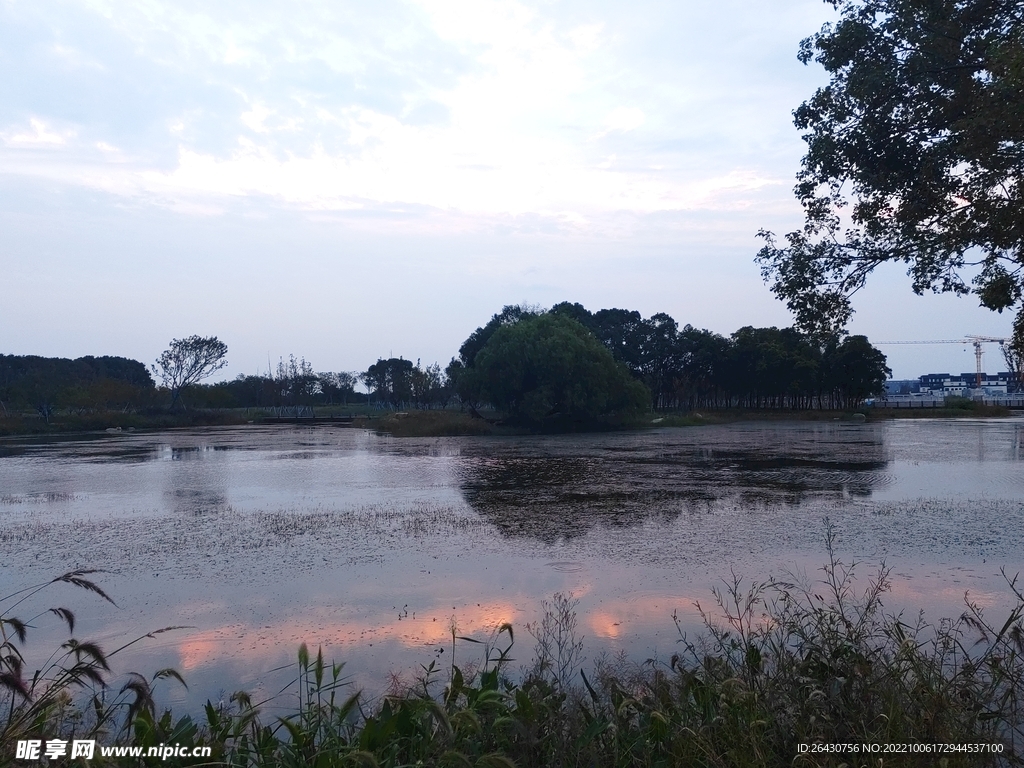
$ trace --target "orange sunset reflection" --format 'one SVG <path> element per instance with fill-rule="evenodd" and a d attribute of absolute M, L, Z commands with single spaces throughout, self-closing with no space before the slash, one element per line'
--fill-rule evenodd
<path fill-rule="evenodd" d="M 493 601 L 446 612 L 431 612 L 413 615 L 402 615 L 390 612 L 373 616 L 338 617 L 344 611 L 323 608 L 312 610 L 305 614 L 269 624 L 245 625 L 234 624 L 202 629 L 176 643 L 181 669 L 191 671 L 229 656 L 242 656 L 248 664 L 273 665 L 280 657 L 282 648 L 297 647 L 302 641 L 312 646 L 339 647 L 357 644 L 370 644 L 388 640 L 395 641 L 410 649 L 450 643 L 453 615 L 457 634 L 485 639 L 503 623 L 516 623 L 520 611 L 507 601 Z"/>
<path fill-rule="evenodd" d="M 645 635 L 656 634 L 660 631 L 674 630 L 672 616 L 675 611 L 682 617 L 697 616 L 694 596 L 672 593 L 639 595 L 635 597 L 601 601 L 600 608 L 587 613 L 584 618 L 585 625 L 593 636 L 607 640 L 615 640 L 628 635 Z"/>

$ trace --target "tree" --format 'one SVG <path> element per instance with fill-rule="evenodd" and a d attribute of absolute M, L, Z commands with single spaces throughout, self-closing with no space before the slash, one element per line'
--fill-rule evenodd
<path fill-rule="evenodd" d="M 287 364 L 280 358 L 275 379 L 281 399 L 290 405 L 309 404 L 314 396 L 321 393 L 321 383 L 311 364 L 306 361 L 304 357 L 298 360 L 291 353 Z"/>
<path fill-rule="evenodd" d="M 841 343 L 826 348 L 823 365 L 828 375 L 829 391 L 835 394 L 835 405 L 848 409 L 858 407 L 866 398 L 879 396 L 884 393 L 886 381 L 891 374 L 885 355 L 871 345 L 866 337 L 861 335 L 855 335 L 843 339 Z"/>
<path fill-rule="evenodd" d="M 567 316 L 575 320 L 592 332 L 596 331 L 597 327 L 593 313 L 589 311 L 581 304 L 577 302 L 570 302 L 566 301 L 553 305 L 548 311 L 550 314 Z"/>
<path fill-rule="evenodd" d="M 680 376 L 680 363 L 678 342 L 678 326 L 675 320 L 665 313 L 657 313 L 641 323 L 639 331 L 641 380 L 646 384 L 652 395 L 654 408 L 668 407 L 674 399 L 676 384 Z"/>
<path fill-rule="evenodd" d="M 677 355 L 680 361 L 680 375 L 676 385 L 676 393 L 681 406 L 689 409 L 718 407 L 720 396 L 726 391 L 730 340 L 706 330 L 698 330 L 687 324 L 677 335 Z"/>
<path fill-rule="evenodd" d="M 534 308 L 520 305 L 506 305 L 500 312 L 495 314 L 485 326 L 477 328 L 460 347 L 458 359 L 453 357 L 445 370 L 445 377 L 450 391 L 464 403 L 473 408 L 480 402 L 476 398 L 478 392 L 473 383 L 473 377 L 465 374 L 474 367 L 476 356 L 486 345 L 493 334 L 501 327 L 516 324 L 521 320 L 536 317 L 540 311 Z"/>
<path fill-rule="evenodd" d="M 493 334 L 501 327 L 518 323 L 522 320 L 537 316 L 539 311 L 533 308 L 520 305 L 506 305 L 501 312 L 495 314 L 485 326 L 475 330 L 459 348 L 459 359 L 463 366 L 468 368 L 473 366 L 477 354 L 487 343 Z"/>
<path fill-rule="evenodd" d="M 336 400 L 342 404 L 347 404 L 349 400 L 355 400 L 355 386 L 358 380 L 357 375 L 349 372 L 323 372 L 318 374 L 321 391 L 327 403 L 332 405 Z"/>
<path fill-rule="evenodd" d="M 375 392 L 377 398 L 396 408 L 411 401 L 413 396 L 412 383 L 413 365 L 411 361 L 400 358 L 392 358 L 385 360 L 381 358 L 360 376 L 369 389 Z"/>
<path fill-rule="evenodd" d="M 641 360 L 644 334 L 643 321 L 640 312 L 614 308 L 598 310 L 593 316 L 595 335 L 612 353 L 615 359 L 624 363 L 636 377 L 642 374 L 643 365 Z"/>
<path fill-rule="evenodd" d="M 768 230 L 758 233 L 766 241 L 757 258 L 774 293 L 788 304 L 801 328 L 830 335 L 842 330 L 852 313 L 850 299 L 877 265 L 887 262 L 907 263 L 914 291 L 970 293 L 969 279 L 982 305 L 999 312 L 1019 304 L 1024 290 L 1024 63 L 1024 4 L 1017 0 L 826 0 L 840 11 L 841 20 L 802 42 L 799 59 L 821 63 L 831 80 L 793 113 L 808 148 L 794 190 L 805 211 L 804 229 L 786 234 L 783 247 Z"/>
<path fill-rule="evenodd" d="M 732 334 L 732 343 L 729 349 L 730 386 L 742 405 L 755 408 L 806 408 L 812 406 L 816 389 L 818 367 L 821 351 L 807 336 L 792 328 L 757 328 L 746 326 Z"/>
<path fill-rule="evenodd" d="M 185 339 L 173 339 L 168 349 L 161 354 L 153 368 L 153 372 L 161 378 L 162 382 L 170 391 L 172 396 L 171 409 L 180 401 L 184 409 L 184 402 L 181 396 L 183 391 L 190 386 L 208 377 L 226 365 L 227 345 L 215 337 L 202 337 L 194 335 Z"/>
<path fill-rule="evenodd" d="M 411 370 L 410 383 L 412 397 L 417 406 L 421 408 L 437 405 L 443 405 L 448 398 L 448 394 L 446 390 L 444 374 L 437 363 L 422 368 L 418 359 L 415 367 Z"/>
<path fill-rule="evenodd" d="M 535 423 L 554 417 L 565 417 L 589 419 L 610 414 L 643 411 L 648 407 L 650 395 L 642 383 L 632 379 L 625 367 L 616 361 L 600 341 L 578 322 L 564 315 L 547 313 L 523 318 L 496 329 L 485 345 L 475 356 L 474 365 L 463 373 L 478 398 L 488 401 L 515 419 Z"/>

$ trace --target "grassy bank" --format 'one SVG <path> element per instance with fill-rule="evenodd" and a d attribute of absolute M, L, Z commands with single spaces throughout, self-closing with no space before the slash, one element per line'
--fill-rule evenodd
<path fill-rule="evenodd" d="M 810 410 L 769 410 L 735 409 L 677 412 L 654 412 L 634 417 L 584 421 L 554 420 L 543 425 L 513 425 L 500 420 L 500 414 L 485 412 L 486 419 L 473 417 L 465 411 L 451 410 L 412 411 L 399 413 L 375 411 L 357 418 L 355 425 L 400 437 L 423 437 L 469 435 L 502 435 L 637 430 L 667 427 L 692 427 L 753 421 L 872 422 L 900 419 L 994 418 L 1010 416 L 1011 412 L 1006 408 L 965 401 L 946 408 L 930 409 L 908 409 L 864 408 L 857 411 Z"/>
<path fill-rule="evenodd" d="M 611 417 L 598 419 L 556 418 L 547 419 L 540 423 L 526 423 L 502 419 L 500 414 L 488 411 L 478 415 L 456 410 L 427 410 L 395 413 L 381 412 L 370 418 L 355 420 L 354 426 L 366 428 L 398 437 L 419 437 L 473 435 L 511 435 L 556 434 L 615 431 L 630 429 L 641 429 L 649 426 L 649 418 L 618 419 Z"/>
<path fill-rule="evenodd" d="M 10 764 L 17 739 L 96 738 L 102 744 L 211 746 L 211 763 L 241 766 L 455 766 L 496 767 L 521 766 L 940 766 L 1021 765 L 1024 730 L 1024 598 L 1014 581 L 1007 582 L 1017 601 L 1009 616 L 993 621 L 976 605 L 967 602 L 963 616 L 933 624 L 888 613 L 882 604 L 889 589 L 889 572 L 883 568 L 860 589 L 854 588 L 854 569 L 839 560 L 829 531 L 826 564 L 817 583 L 802 585 L 789 579 L 743 585 L 737 579 L 713 594 L 702 635 L 690 638 L 680 630 L 677 652 L 667 663 L 606 662 L 583 668 L 574 599 L 556 594 L 541 621 L 522 632 L 504 624 L 489 638 L 461 638 L 453 623 L 448 664 L 429 663 L 414 686 L 371 698 L 349 687 L 342 667 L 300 647 L 295 684 L 273 702 L 256 702 L 242 692 L 219 705 L 208 703 L 200 719 L 160 711 L 153 684 L 177 677 L 171 670 L 109 683 L 111 658 L 96 645 L 69 640 L 42 674 L 27 680 L 19 663 L 28 625 L 14 619 L 13 606 L 26 610 L 39 589 L 1 602 L 4 634 L 0 687 L 8 698 L 0 709 L 0 765 Z M 857 752 L 802 752 L 808 744 L 856 744 Z M 103 595 L 85 571 L 57 578 Z M 935 744 L 983 744 L 986 751 L 934 752 Z M 102 758 L 99 754 L 89 765 L 142 764 L 144 760 Z M 873 746 L 907 745 L 905 753 L 864 752 Z M 170 757 L 150 764 L 196 765 L 196 759 Z M 56 614 L 74 628 L 73 616 L 59 608 Z M 532 642 L 532 655 L 520 647 Z"/>
<path fill-rule="evenodd" d="M 447 410 L 424 410 L 404 412 L 379 412 L 358 417 L 353 423 L 353 427 L 370 429 L 397 437 L 426 437 L 472 435 L 491 435 L 502 431 L 490 421 L 472 416 L 467 412 Z"/>
<path fill-rule="evenodd" d="M 942 418 L 992 418 L 1007 417 L 1013 413 L 1010 409 L 1000 406 L 987 405 L 968 401 L 966 405 L 955 404 L 950 407 L 934 409 L 912 409 L 874 408 L 865 410 L 871 420 L 899 419 Z"/>

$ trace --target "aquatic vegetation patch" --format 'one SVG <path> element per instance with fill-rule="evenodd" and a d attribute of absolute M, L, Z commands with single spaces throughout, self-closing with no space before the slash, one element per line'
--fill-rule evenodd
<path fill-rule="evenodd" d="M 0 505 L 11 505 L 29 503 L 55 503 L 76 501 L 79 497 L 74 493 L 50 491 L 52 492 L 35 493 L 31 494 L 7 494 L 0 496 Z"/>
<path fill-rule="evenodd" d="M 260 550 L 280 550 L 300 545 L 331 559 L 344 559 L 364 554 L 414 546 L 431 537 L 455 538 L 490 528 L 489 523 L 470 511 L 432 503 L 414 503 L 405 505 L 370 504 L 351 509 L 316 506 L 309 508 L 245 511 L 228 505 L 222 509 L 200 510 L 185 514 L 154 517 L 144 512 L 113 518 L 53 518 L 42 521 L 23 519 L 0 525 L 0 542 L 9 549 L 10 563 L 38 571 L 42 554 L 48 562 L 56 557 L 66 562 L 83 564 L 121 572 L 125 564 L 145 562 L 147 572 L 160 571 L 180 563 L 185 556 L 195 565 L 195 577 L 216 575 L 210 569 L 236 570 L 266 567 L 267 563 L 253 561 L 244 555 Z M 309 569 L 308 562 L 290 563 L 289 568 Z"/>

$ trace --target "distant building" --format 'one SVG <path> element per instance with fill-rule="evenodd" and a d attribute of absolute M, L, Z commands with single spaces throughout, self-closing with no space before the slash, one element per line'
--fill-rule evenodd
<path fill-rule="evenodd" d="M 998 395 L 1007 393 L 1010 380 L 1010 372 L 1001 372 L 994 374 L 981 373 L 980 387 L 978 384 L 978 374 L 974 372 L 965 372 L 960 374 L 938 373 L 927 374 L 919 378 L 919 390 L 937 396 L 952 396 L 969 397 L 977 395 Z"/>
<path fill-rule="evenodd" d="M 920 389 L 920 380 L 890 380 L 885 383 L 885 396 L 909 395 L 918 393 Z"/>

